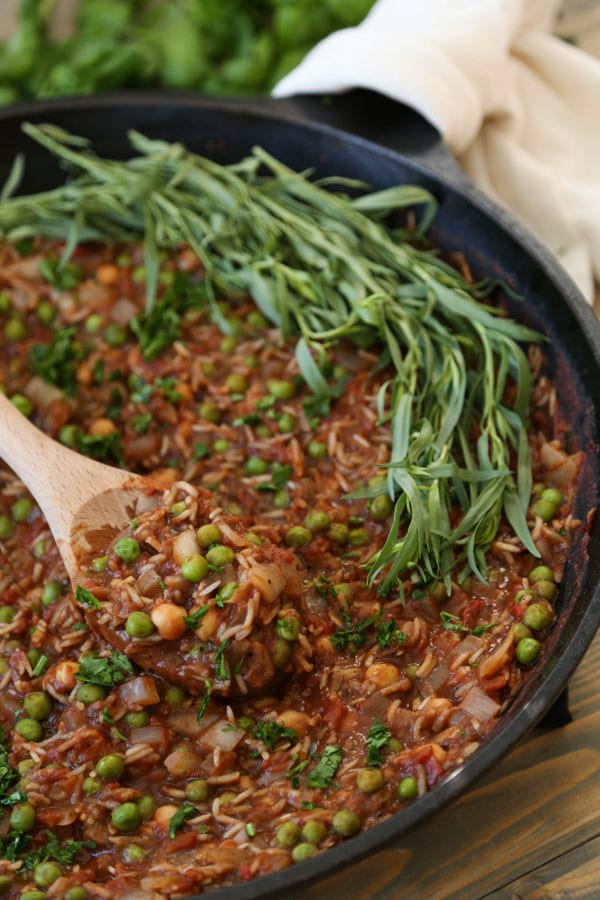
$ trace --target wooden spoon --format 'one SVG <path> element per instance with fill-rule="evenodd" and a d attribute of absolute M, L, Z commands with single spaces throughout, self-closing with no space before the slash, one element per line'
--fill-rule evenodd
<path fill-rule="evenodd" d="M 109 545 L 115 534 L 123 530 L 131 519 L 152 506 L 153 485 L 149 479 L 94 461 L 59 444 L 28 421 L 5 396 L 0 393 L 0 456 L 20 478 L 36 500 L 46 519 L 56 542 L 71 582 L 76 585 L 78 581 L 79 560 L 90 555 L 94 549 L 100 551 Z"/>

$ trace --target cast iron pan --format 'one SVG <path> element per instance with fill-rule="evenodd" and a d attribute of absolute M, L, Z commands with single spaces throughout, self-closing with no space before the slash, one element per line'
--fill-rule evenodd
<path fill-rule="evenodd" d="M 521 305 L 511 301 L 513 315 L 548 335 L 547 364 L 557 387 L 567 448 L 587 451 L 576 502 L 576 513 L 583 517 L 599 503 L 600 391 L 600 329 L 593 314 L 560 265 L 517 224 L 482 195 L 465 179 L 441 144 L 437 132 L 414 113 L 367 91 L 357 91 L 343 97 L 243 101 L 151 94 L 117 95 L 59 100 L 12 107 L 0 112 L 0 182 L 5 179 L 16 152 L 25 152 L 28 161 L 23 191 L 37 191 L 54 185 L 64 177 L 48 155 L 20 133 L 22 121 L 50 121 L 91 139 L 100 154 L 124 158 L 128 153 L 126 131 L 133 127 L 155 138 L 179 141 L 221 162 L 234 162 L 258 143 L 296 169 L 314 168 L 319 175 L 342 175 L 363 179 L 377 189 L 403 182 L 423 185 L 437 196 L 440 208 L 431 237 L 444 251 L 465 251 L 475 275 L 502 279 L 526 299 Z M 401 846 L 401 836 L 463 791 L 506 752 L 553 706 L 591 641 L 600 622 L 600 524 L 594 520 L 589 537 L 574 545 L 558 599 L 558 621 L 541 659 L 521 695 L 480 751 L 427 795 L 382 824 L 298 866 L 210 895 L 235 900 L 286 894 L 290 898 L 305 896 L 308 883 L 393 842 Z"/>

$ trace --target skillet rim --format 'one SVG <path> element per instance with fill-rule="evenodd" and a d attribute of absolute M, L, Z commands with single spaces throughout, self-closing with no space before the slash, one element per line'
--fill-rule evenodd
<path fill-rule="evenodd" d="M 555 257 L 507 212 L 472 185 L 455 167 L 437 159 L 408 155 L 341 128 L 307 119 L 305 113 L 294 108 L 294 101 L 268 98 L 220 98 L 162 92 L 132 91 L 88 96 L 65 97 L 15 104 L 0 110 L 0 126 L 18 127 L 27 117 L 59 114 L 76 115 L 78 111 L 103 110 L 116 106 L 148 110 L 155 107 L 221 111 L 233 116 L 269 121 L 282 127 L 298 128 L 339 140 L 365 154 L 379 156 L 435 182 L 482 214 L 490 228 L 500 229 L 550 282 L 572 316 L 595 364 L 596 375 L 600 374 L 600 326 L 588 304 Z M 251 881 L 210 892 L 217 900 L 253 900 L 312 882 L 366 856 L 370 852 L 388 847 L 394 839 L 397 844 L 404 834 L 460 795 L 514 747 L 556 701 L 592 640 L 600 622 L 600 551 L 578 591 L 591 591 L 585 612 L 569 634 L 564 624 L 556 638 L 554 649 L 530 680 L 529 694 L 516 712 L 502 721 L 473 756 L 416 803 L 395 814 L 384 822 L 308 861 Z M 600 522 L 592 527 L 592 536 L 600 541 Z M 598 419 L 600 403 L 590 396 Z M 110 129 L 110 121 L 105 121 L 103 129 Z M 202 895 L 195 895 L 189 900 L 198 900 Z M 0 147 L 0 159 L 6 152 Z"/>

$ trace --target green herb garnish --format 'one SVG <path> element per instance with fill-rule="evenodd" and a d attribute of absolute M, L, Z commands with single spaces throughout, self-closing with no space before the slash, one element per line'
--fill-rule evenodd
<path fill-rule="evenodd" d="M 262 482 L 256 485 L 256 489 L 260 491 L 279 491 L 287 485 L 292 475 L 292 466 L 288 464 L 281 464 L 275 463 L 272 468 L 271 476 L 271 480 L 267 482 Z"/>
<path fill-rule="evenodd" d="M 388 620 L 390 621 L 380 622 L 377 627 L 377 643 L 381 648 L 386 649 L 390 647 L 396 641 L 401 643 L 407 639 L 407 634 L 403 632 L 394 620 Z"/>
<path fill-rule="evenodd" d="M 298 740 L 298 735 L 293 729 L 282 725 L 272 720 L 265 721 L 256 723 L 249 729 L 249 733 L 256 738 L 264 743 L 268 750 L 272 752 L 277 744 L 282 741 L 289 741 L 295 744 Z"/>
<path fill-rule="evenodd" d="M 230 642 L 227 638 L 217 647 L 214 653 L 214 658 L 215 676 L 218 681 L 226 681 L 230 680 L 230 676 L 227 661 L 224 654 Z"/>
<path fill-rule="evenodd" d="M 80 585 L 77 585 L 75 592 L 75 599 L 78 604 L 87 608 L 101 609 L 101 606 L 100 602 L 94 594 Z"/>
<path fill-rule="evenodd" d="M 209 608 L 209 605 L 204 605 L 189 615 L 182 618 L 186 626 L 194 630 L 198 628 L 202 620 Z"/>
<path fill-rule="evenodd" d="M 29 354 L 32 374 L 36 375 L 44 380 L 61 388 L 70 396 L 75 396 L 77 387 L 76 376 L 77 365 L 83 357 L 83 349 L 76 339 L 76 329 L 73 327 L 57 329 L 49 343 L 35 344 L 29 349 Z"/>
<path fill-rule="evenodd" d="M 183 826 L 186 821 L 196 815 L 198 811 L 194 806 L 188 803 L 184 803 L 179 808 L 172 816 L 169 823 L 168 833 L 169 839 L 174 839 L 177 833 Z"/>
<path fill-rule="evenodd" d="M 110 687 L 114 686 L 126 680 L 128 676 L 134 674 L 134 668 L 128 657 L 124 654 L 113 650 L 109 656 L 105 657 L 84 656 L 80 658 L 78 671 L 76 676 L 79 681 Z"/>
<path fill-rule="evenodd" d="M 387 746 L 392 735 L 390 730 L 387 727 L 380 719 L 376 718 L 369 731 L 369 734 L 366 740 L 367 752 L 367 758 L 366 762 L 367 766 L 378 767 L 383 764 L 384 756 L 383 751 Z"/>
<path fill-rule="evenodd" d="M 363 646 L 367 639 L 368 635 L 368 630 L 381 616 L 381 612 L 358 622 L 353 622 L 351 616 L 344 611 L 343 616 L 345 623 L 345 627 L 334 632 L 331 636 L 331 641 L 335 649 L 342 650 L 348 648 L 355 650 Z"/>
<path fill-rule="evenodd" d="M 99 435 L 93 434 L 77 436 L 76 445 L 80 453 L 100 461 L 107 462 L 110 460 L 122 464 L 124 460 L 121 436 L 116 431 L 106 435 Z"/>
<path fill-rule="evenodd" d="M 343 755 L 341 748 L 336 745 L 328 745 L 324 750 L 316 767 L 309 773 L 307 781 L 309 787 L 325 789 L 330 785 L 342 761 Z"/>

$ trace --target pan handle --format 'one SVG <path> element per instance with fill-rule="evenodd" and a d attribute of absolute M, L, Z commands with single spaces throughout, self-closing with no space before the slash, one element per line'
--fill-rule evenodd
<path fill-rule="evenodd" d="M 431 124 L 412 108 L 401 104 L 381 94 L 365 89 L 354 89 L 346 93 L 322 96 L 318 95 L 302 95 L 281 99 L 270 99 L 273 109 L 297 119 L 326 124 L 389 148 L 420 163 L 424 167 L 443 179 L 463 188 L 470 183 L 443 142 L 438 131 Z"/>

